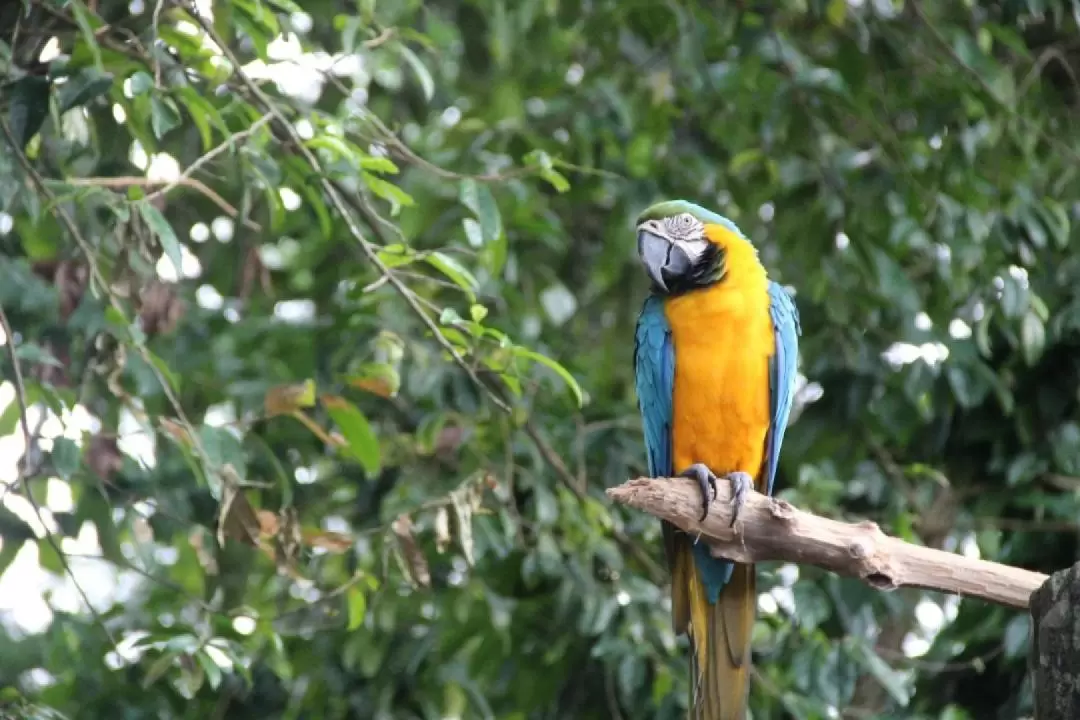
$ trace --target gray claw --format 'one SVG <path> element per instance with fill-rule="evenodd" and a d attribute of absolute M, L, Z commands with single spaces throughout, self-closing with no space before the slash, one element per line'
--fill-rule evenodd
<path fill-rule="evenodd" d="M 702 493 L 703 501 L 703 513 L 699 519 L 699 522 L 705 520 L 708 515 L 710 503 L 715 499 L 717 492 L 716 485 L 718 478 L 708 467 L 701 463 L 695 463 L 678 474 L 682 477 L 685 477 L 696 480 Z"/>
<path fill-rule="evenodd" d="M 746 500 L 747 494 L 753 486 L 753 480 L 752 476 L 745 472 L 737 471 L 726 474 L 725 478 L 732 483 L 733 497 L 732 505 L 733 509 L 730 526 L 733 527 L 739 515 Z"/>

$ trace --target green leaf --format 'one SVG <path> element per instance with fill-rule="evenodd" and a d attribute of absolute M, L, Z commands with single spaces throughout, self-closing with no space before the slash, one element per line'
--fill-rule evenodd
<path fill-rule="evenodd" d="M 910 698 L 910 690 L 903 674 L 889 666 L 875 651 L 864 642 L 856 642 L 857 655 L 861 663 L 899 705 L 906 706 Z"/>
<path fill-rule="evenodd" d="M 186 113 L 199 132 L 203 151 L 209 151 L 213 146 L 213 133 L 211 125 L 216 126 L 223 135 L 228 135 L 229 131 L 217 110 L 211 103 L 201 96 L 192 87 L 183 87 L 175 91 L 182 102 L 182 106 Z"/>
<path fill-rule="evenodd" d="M 555 169 L 555 163 L 549 154 L 542 150 L 536 149 L 526 154 L 523 160 L 527 166 L 539 169 L 541 178 L 550 184 L 558 193 L 564 193 L 570 189 L 570 183 L 562 173 Z"/>
<path fill-rule="evenodd" d="M 306 147 L 313 149 L 320 149 L 325 150 L 337 157 L 348 161 L 355 166 L 360 164 L 363 153 L 351 143 L 338 135 L 327 133 L 321 133 L 304 142 Z"/>
<path fill-rule="evenodd" d="M 284 12 L 291 13 L 299 13 L 304 11 L 301 6 L 291 0 L 268 0 L 269 3 Z"/>
<path fill-rule="evenodd" d="M 348 383 L 353 387 L 384 397 L 394 397 L 400 388 L 401 382 L 400 376 L 394 365 L 378 362 L 376 363 L 366 363 L 359 367 L 356 372 L 348 376 Z"/>
<path fill-rule="evenodd" d="M 53 356 L 50 352 L 34 342 L 23 342 L 15 348 L 15 357 L 22 362 L 38 365 L 45 365 L 57 368 L 62 368 L 63 366 L 58 359 Z"/>
<path fill-rule="evenodd" d="M 48 114 L 49 106 L 50 83 L 42 77 L 28 75 L 16 81 L 9 91 L 8 123 L 15 141 L 20 149 L 25 149 L 30 140 L 37 134 Z"/>
<path fill-rule="evenodd" d="M 566 384 L 572 392 L 579 407 L 583 406 L 584 402 L 584 394 L 579 384 L 569 372 L 566 368 L 556 361 L 530 349 L 518 346 L 513 351 L 515 355 L 544 365 L 556 373 Z"/>
<path fill-rule="evenodd" d="M 476 217 L 479 222 L 482 236 L 484 242 L 489 242 L 498 238 L 502 233 L 502 222 L 498 207 L 489 187 L 485 184 L 480 184 L 470 178 L 462 181 L 459 187 L 459 199 Z"/>
<path fill-rule="evenodd" d="M 68 479 L 73 475 L 78 468 L 80 461 L 81 451 L 74 441 L 64 437 L 53 438 L 53 444 L 51 455 L 53 467 L 61 478 Z"/>
<path fill-rule="evenodd" d="M 480 223 L 472 218 L 463 218 L 462 223 L 463 228 L 467 240 L 470 246 L 477 248 L 484 246 L 484 235 Z"/>
<path fill-rule="evenodd" d="M 410 48 L 403 44 L 394 45 L 397 50 L 412 69 L 420 84 L 426 101 L 430 102 L 434 94 L 434 82 L 429 71 L 420 59 Z"/>
<path fill-rule="evenodd" d="M 173 229 L 162 213 L 146 200 L 141 200 L 136 203 L 138 211 L 150 229 L 157 237 L 166 255 L 173 264 L 179 276 L 182 271 L 182 257 L 180 243 Z"/>
<path fill-rule="evenodd" d="M 305 142 L 306 146 L 313 149 L 321 149 L 328 152 L 336 158 L 346 160 L 353 168 L 357 167 L 363 170 L 391 174 L 399 173 L 399 167 L 389 158 L 371 155 L 341 136 L 330 133 L 322 133 Z"/>
<path fill-rule="evenodd" d="M 233 19 L 235 24 L 251 41 L 254 46 L 259 58 L 264 60 L 268 58 L 268 43 L 281 32 L 275 13 L 257 0 L 253 2 L 246 0 L 234 0 L 230 4 L 234 10 Z"/>
<path fill-rule="evenodd" d="M 23 408 L 18 402 L 17 398 L 12 397 L 10 402 L 0 415 L 0 437 L 5 437 L 14 433 L 17 426 L 19 416 L 22 416 Z M 30 406 L 38 402 L 41 397 L 41 391 L 36 384 L 27 383 L 26 388 L 26 405 Z"/>
<path fill-rule="evenodd" d="M 227 465 L 233 469 L 242 481 L 246 478 L 247 469 L 245 452 L 240 441 L 228 429 L 202 424 L 198 430 L 198 439 L 210 465 L 204 469 L 212 494 L 219 500 L 221 488 L 217 476 L 221 469 Z"/>
<path fill-rule="evenodd" d="M 397 186 L 366 171 L 361 173 L 361 179 L 374 194 L 385 199 L 391 203 L 391 214 L 396 215 L 402 206 L 411 206 L 416 203 L 412 197 Z"/>
<path fill-rule="evenodd" d="M 332 418 L 339 428 L 346 441 L 348 454 L 360 463 L 369 477 L 377 475 L 381 468 L 381 453 L 379 441 L 365 415 L 353 404 L 341 397 L 327 395 L 322 398 L 323 402 Z"/>
<path fill-rule="evenodd" d="M 333 221 L 328 209 L 319 190 L 314 186 L 304 183 L 301 187 L 301 192 L 303 196 L 307 201 L 306 205 L 316 216 L 323 237 L 328 239 L 333 236 Z"/>
<path fill-rule="evenodd" d="M 359 167 L 365 170 L 390 174 L 395 174 L 399 173 L 399 168 L 393 161 L 386 157 L 366 155 L 362 155 L 359 160 Z"/>
<path fill-rule="evenodd" d="M 81 36 L 82 43 L 88 50 L 97 69 L 103 70 L 103 63 L 102 54 L 97 40 L 96 31 L 104 27 L 104 23 L 100 18 L 88 11 L 84 2 L 72 2 L 67 6 L 73 14 Z"/>
<path fill-rule="evenodd" d="M 745 170 L 760 162 L 764 159 L 764 155 L 761 149 L 757 148 L 747 148 L 736 154 L 732 159 L 729 165 L 729 172 L 734 175 L 738 175 Z"/>
<path fill-rule="evenodd" d="M 453 258 L 440 252 L 436 251 L 425 256 L 426 262 L 446 276 L 466 293 L 471 302 L 475 302 L 479 284 L 476 278 L 463 266 Z"/>
<path fill-rule="evenodd" d="M 148 73 L 144 71 L 138 71 L 130 76 L 130 90 L 133 97 L 138 97 L 151 91 L 154 87 L 153 77 Z"/>
<path fill-rule="evenodd" d="M 205 650 L 200 649 L 194 653 L 194 657 L 205 673 L 206 679 L 212 689 L 217 689 L 223 678 L 223 672 L 221 668 Z"/>
<path fill-rule="evenodd" d="M 480 251 L 480 259 L 482 264 L 487 270 L 492 277 L 499 277 L 505 267 L 508 255 L 508 251 L 509 245 L 507 236 L 504 234 L 492 242 L 486 244 Z"/>
<path fill-rule="evenodd" d="M 455 325 L 463 323 L 463 319 L 455 309 L 451 307 L 444 307 L 440 314 L 439 321 L 440 325 Z"/>
<path fill-rule="evenodd" d="M 176 392 L 180 392 L 182 378 L 168 366 L 165 360 L 152 352 L 147 351 L 151 363 L 157 370 L 171 389 Z"/>
<path fill-rule="evenodd" d="M 92 100 L 109 91 L 114 81 L 114 77 L 112 73 L 102 71 L 94 67 L 88 67 L 80 70 L 59 87 L 57 99 L 58 111 L 63 113 L 70 109 L 88 104 Z"/>
<path fill-rule="evenodd" d="M 366 612 L 366 597 L 363 591 L 359 588 L 354 586 L 349 589 L 348 594 L 348 622 L 347 629 L 351 631 L 355 630 L 362 625 Z"/>
<path fill-rule="evenodd" d="M 2 576 L 14 560 L 21 549 L 22 549 L 26 541 L 16 542 L 9 538 L 5 538 L 4 542 L 0 543 L 0 576 Z"/>
<path fill-rule="evenodd" d="M 159 139 L 163 138 L 166 134 L 180 125 L 181 121 L 180 114 L 173 100 L 167 97 L 159 97 L 155 95 L 151 99 L 151 125 L 155 136 Z"/>
<path fill-rule="evenodd" d="M 1047 197 L 1039 209 L 1045 225 L 1059 248 L 1063 249 L 1068 247 L 1070 231 L 1070 220 L 1067 212 L 1062 204 Z"/>
<path fill-rule="evenodd" d="M 57 575 L 62 575 L 65 571 L 63 561 L 50 541 L 48 537 L 42 537 L 37 541 L 38 547 L 38 555 L 39 565 L 44 569 Z"/>
<path fill-rule="evenodd" d="M 557 192 L 564 193 L 570 190 L 571 186 L 566 177 L 560 171 L 553 169 L 546 169 L 541 171 L 541 178 L 548 182 Z"/>
<path fill-rule="evenodd" d="M 1006 625 L 1004 634 L 1003 643 L 1006 658 L 1012 659 L 1026 654 L 1030 637 L 1030 616 L 1025 613 L 1016 613 Z"/>
<path fill-rule="evenodd" d="M 1025 361 L 1030 366 L 1034 366 L 1042 355 L 1044 350 L 1046 341 L 1044 324 L 1033 310 L 1029 310 L 1024 316 L 1021 326 L 1021 347 Z"/>
<path fill-rule="evenodd" d="M 413 263 L 418 258 L 418 254 L 411 248 L 399 243 L 387 245 L 380 249 L 377 254 L 380 260 L 386 267 L 391 269 L 407 265 Z"/>

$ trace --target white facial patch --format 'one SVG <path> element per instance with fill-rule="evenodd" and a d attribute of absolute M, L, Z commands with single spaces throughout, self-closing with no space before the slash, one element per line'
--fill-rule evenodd
<path fill-rule="evenodd" d="M 682 213 L 677 215 L 666 217 L 662 221 L 666 236 L 673 240 L 683 240 L 702 239 L 704 234 L 704 224 L 691 214 L 687 213 Z"/>
<path fill-rule="evenodd" d="M 704 224 L 690 213 L 680 213 L 680 214 L 664 218 L 662 222 L 665 235 L 685 253 L 692 263 L 697 261 L 706 250 L 709 242 L 704 238 Z"/>
<path fill-rule="evenodd" d="M 681 213 L 660 219 L 649 220 L 640 224 L 638 229 L 647 231 L 660 237 L 664 237 L 684 252 L 691 263 L 696 262 L 706 251 L 709 244 L 704 235 L 705 225 L 690 213 Z"/>
<path fill-rule="evenodd" d="M 708 246 L 708 241 L 700 238 L 696 239 L 682 239 L 674 240 L 673 244 L 679 247 L 687 256 L 691 263 L 696 263 L 699 258 L 704 254 Z"/>

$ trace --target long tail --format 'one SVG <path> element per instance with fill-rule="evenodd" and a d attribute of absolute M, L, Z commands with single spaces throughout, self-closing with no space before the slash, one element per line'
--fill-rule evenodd
<path fill-rule="evenodd" d="M 673 576 L 673 618 L 676 632 L 687 631 L 691 642 L 691 720 L 745 720 L 747 706 L 751 660 L 751 635 L 756 613 L 756 576 L 754 565 L 734 563 L 729 581 L 723 587 L 715 604 L 710 604 L 694 561 L 690 538 L 678 538 Z"/>

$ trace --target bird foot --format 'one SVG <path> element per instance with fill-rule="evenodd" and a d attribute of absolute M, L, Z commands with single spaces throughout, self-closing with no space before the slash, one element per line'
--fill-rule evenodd
<path fill-rule="evenodd" d="M 696 480 L 702 493 L 703 503 L 703 512 L 698 522 L 705 520 L 708 514 L 710 504 L 717 494 L 716 483 L 718 478 L 708 467 L 701 463 L 695 463 L 678 474 L 682 477 Z"/>
<path fill-rule="evenodd" d="M 680 473 L 680 476 L 696 480 L 702 493 L 703 501 L 703 512 L 698 522 L 705 520 L 708 514 L 710 504 L 715 498 L 717 493 L 716 484 L 719 479 L 708 467 L 701 463 L 695 463 Z M 753 485 L 753 477 L 746 472 L 734 471 L 723 476 L 732 484 L 733 497 L 732 502 L 733 509 L 730 526 L 733 527 L 745 503 L 747 494 Z"/>

